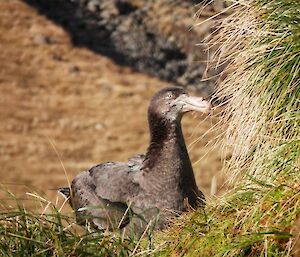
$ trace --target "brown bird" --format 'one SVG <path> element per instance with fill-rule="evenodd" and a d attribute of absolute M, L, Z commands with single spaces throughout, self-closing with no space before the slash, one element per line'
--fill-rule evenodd
<path fill-rule="evenodd" d="M 69 199 L 70 204 L 75 211 L 79 222 L 88 221 L 97 229 L 132 228 L 136 230 L 152 223 L 152 227 L 158 229 L 164 228 L 168 223 L 169 217 L 179 214 L 187 210 L 189 206 L 194 208 L 204 204 L 204 194 L 197 188 L 192 167 L 183 136 L 181 126 L 182 115 L 190 111 L 206 113 L 210 110 L 210 103 L 198 97 L 189 96 L 181 87 L 169 87 L 161 90 L 154 95 L 148 109 L 148 119 L 151 137 L 149 146 L 145 155 L 139 155 L 129 158 L 128 163 L 116 162 L 108 162 L 99 164 L 78 174 L 73 180 L 70 188 L 60 188 L 59 192 Z"/>

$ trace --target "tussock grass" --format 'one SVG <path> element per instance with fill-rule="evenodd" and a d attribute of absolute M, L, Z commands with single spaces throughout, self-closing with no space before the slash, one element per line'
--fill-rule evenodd
<path fill-rule="evenodd" d="M 228 99 L 228 104 L 225 109 L 223 122 L 228 127 L 224 145 L 233 149 L 233 156 L 228 167 L 232 181 L 237 181 L 237 177 L 251 175 L 264 180 L 268 178 L 272 179 L 277 177 L 273 170 L 268 167 L 269 162 L 281 154 L 281 149 L 299 143 L 300 103 L 300 29 L 299 18 L 300 2 L 287 0 L 274 1 L 240 1 L 239 10 L 227 18 L 223 23 L 223 27 L 215 40 L 223 43 L 218 52 L 221 62 L 229 62 L 228 75 L 216 94 L 219 99 Z"/>
<path fill-rule="evenodd" d="M 7 200 L 1 204 L 0 219 L 0 256 L 4 256 L 8 257 L 13 256 L 75 256 L 134 256 L 154 254 L 154 250 L 151 233 L 143 233 L 144 237 L 131 234 L 126 236 L 119 231 L 112 232 L 106 231 L 95 231 L 90 228 L 88 224 L 84 227 L 79 227 L 76 223 L 74 213 L 66 214 L 61 212 L 61 206 L 59 207 L 36 194 L 29 194 L 36 199 L 38 205 L 42 207 L 40 211 L 36 210 L 32 211 L 28 210 L 11 194 L 6 192 L 9 196 L 13 203 L 11 207 L 7 204 Z"/>
<path fill-rule="evenodd" d="M 209 42 L 211 48 L 219 47 L 215 57 L 217 65 L 227 64 L 226 77 L 219 87 L 215 97 L 225 104 L 220 126 L 225 125 L 226 134 L 222 143 L 224 149 L 229 148 L 232 153 L 232 157 L 225 168 L 231 181 L 234 185 L 234 189 L 221 198 L 209 203 L 205 213 L 201 211 L 180 218 L 177 225 L 166 234 L 160 234 L 160 240 L 166 242 L 165 249 L 161 254 L 167 256 L 293 256 L 300 256 L 300 250 L 296 243 L 299 231 L 296 227 L 300 214 L 300 19 L 300 2 L 289 0 L 272 0 L 268 1 L 256 0 L 244 1 L 240 0 L 233 3 L 233 13 L 224 20 L 218 32 Z"/>

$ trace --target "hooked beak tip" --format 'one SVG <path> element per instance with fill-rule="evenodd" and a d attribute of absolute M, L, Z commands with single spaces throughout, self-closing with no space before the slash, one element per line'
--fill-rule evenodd
<path fill-rule="evenodd" d="M 184 104 L 183 111 L 184 112 L 195 111 L 205 113 L 209 113 L 212 107 L 211 103 L 208 101 L 202 99 L 204 98 L 200 97 L 187 96 L 187 97 L 183 99 Z"/>

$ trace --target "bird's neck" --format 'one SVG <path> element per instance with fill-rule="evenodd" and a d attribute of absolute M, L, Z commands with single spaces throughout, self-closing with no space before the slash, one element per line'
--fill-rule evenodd
<path fill-rule="evenodd" d="M 181 123 L 180 120 L 173 122 L 168 122 L 164 120 L 156 120 L 156 122 L 149 121 L 151 137 L 150 144 L 147 151 L 144 166 L 144 174 L 151 185 L 152 194 L 160 194 L 169 186 L 173 193 L 183 197 L 192 198 L 188 201 L 194 202 L 198 191 L 195 180 L 192 167 L 186 147 L 181 127 Z"/>
<path fill-rule="evenodd" d="M 162 162 L 166 164 L 171 162 L 171 160 L 179 158 L 178 154 L 181 152 L 185 154 L 180 158 L 184 157 L 189 160 L 183 135 L 180 122 L 175 123 L 158 123 L 150 125 L 150 133 L 151 137 L 149 146 L 146 153 L 147 167 L 153 172 L 152 170 L 155 170 L 155 166 Z"/>

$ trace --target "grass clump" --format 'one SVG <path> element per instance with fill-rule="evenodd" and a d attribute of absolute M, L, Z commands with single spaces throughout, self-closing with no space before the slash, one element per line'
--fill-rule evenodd
<path fill-rule="evenodd" d="M 300 256 L 299 238 L 300 196 L 300 7 L 300 1 L 284 0 L 256 0 L 244 1 L 240 0 L 233 3 L 234 12 L 224 20 L 218 34 L 209 43 L 220 45 L 218 52 L 218 64 L 227 63 L 226 78 L 221 84 L 216 94 L 217 98 L 227 103 L 222 118 L 226 133 L 222 147 L 231 149 L 232 157 L 225 168 L 234 187 L 232 191 L 208 206 L 205 213 L 201 211 L 181 218 L 178 223 L 167 235 L 161 234 L 161 241 L 167 241 L 163 255 L 216 256 Z"/>
<path fill-rule="evenodd" d="M 11 200 L 13 200 L 15 208 L 8 206 L 7 203 L 1 203 L 0 220 L 0 256 L 10 257 L 15 256 L 70 256 L 74 257 L 85 256 L 123 256 L 146 255 L 154 252 L 153 245 L 151 241 L 151 234 L 147 233 L 148 237 L 142 237 L 132 235 L 124 236 L 121 232 L 97 231 L 91 230 L 88 226 L 84 227 L 79 227 L 76 223 L 75 217 L 73 213 L 67 215 L 62 213 L 54 204 L 37 196 L 39 204 L 43 207 L 41 212 L 27 210 L 14 196 L 10 195 Z"/>

